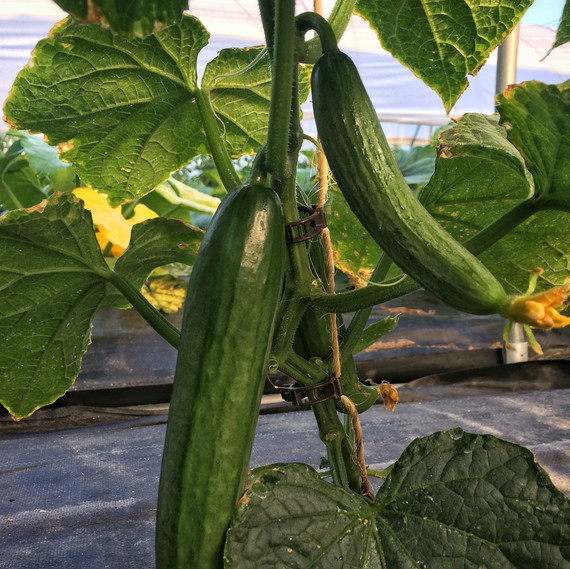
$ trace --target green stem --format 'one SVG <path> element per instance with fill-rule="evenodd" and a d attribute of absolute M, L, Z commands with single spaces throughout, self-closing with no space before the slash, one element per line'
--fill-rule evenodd
<path fill-rule="evenodd" d="M 311 307 L 325 312 L 344 313 L 366 308 L 391 300 L 412 292 L 420 288 L 418 284 L 407 276 L 403 281 L 391 286 L 379 286 L 371 284 L 362 288 L 346 292 L 342 292 L 335 294 L 321 293 L 312 297 Z"/>
<path fill-rule="evenodd" d="M 230 192 L 241 185 L 241 181 L 237 173 L 219 129 L 218 124 L 218 120 L 215 115 L 206 94 L 200 89 L 196 89 L 194 94 L 206 136 L 209 150 L 212 156 L 221 180 L 227 192 Z"/>
<path fill-rule="evenodd" d="M 306 12 L 297 16 L 296 20 L 297 30 L 303 35 L 310 30 L 316 31 L 321 44 L 322 50 L 324 52 L 338 51 L 337 39 L 333 30 L 328 22 L 321 16 L 314 12 Z"/>
<path fill-rule="evenodd" d="M 272 73 L 271 96 L 268 126 L 267 149 L 267 167 L 270 174 L 278 180 L 283 180 L 291 174 L 289 167 L 288 152 L 293 89 L 296 64 L 295 53 L 295 0 L 276 0 L 275 27 Z"/>
<path fill-rule="evenodd" d="M 540 201 L 540 210 L 553 210 L 566 212 L 570 212 L 570 192 L 567 188 L 564 193 L 562 192 L 556 192 L 552 194 L 547 196 Z"/>
<path fill-rule="evenodd" d="M 342 37 L 347 27 L 356 5 L 356 0 L 337 0 L 329 17 L 328 22 L 333 31 L 337 42 Z M 313 38 L 304 44 L 303 50 L 300 56 L 300 61 L 309 64 L 314 64 L 322 53 L 321 43 L 318 38 Z"/>
<path fill-rule="evenodd" d="M 302 385 L 307 386 L 311 386 L 326 380 L 329 376 L 330 370 L 328 366 L 320 366 L 306 360 L 294 352 L 291 351 L 283 361 L 279 363 L 279 370 L 297 381 Z"/>
<path fill-rule="evenodd" d="M 177 350 L 179 348 L 180 334 L 179 330 L 158 311 L 147 300 L 138 289 L 116 272 L 112 272 L 104 277 L 118 289 L 152 328 Z"/>
<path fill-rule="evenodd" d="M 269 54 L 271 65 L 273 61 L 274 32 L 275 30 L 275 7 L 274 0 L 258 0 L 258 5 L 266 40 L 266 46 Z"/>
<path fill-rule="evenodd" d="M 462 243 L 465 248 L 475 255 L 479 255 L 532 215 L 538 211 L 537 203 L 533 198 L 519 203 L 499 217 L 493 222 Z"/>
<path fill-rule="evenodd" d="M 334 484 L 348 490 L 352 489 L 358 492 L 360 489 L 360 479 L 359 474 L 355 480 L 354 475 L 350 475 L 351 469 L 347 468 L 347 460 L 352 461 L 353 451 L 349 444 L 342 424 L 337 414 L 333 399 L 317 404 L 312 407 L 317 423 L 319 432 L 319 436 L 327 450 L 327 456 L 329 463 Z"/>

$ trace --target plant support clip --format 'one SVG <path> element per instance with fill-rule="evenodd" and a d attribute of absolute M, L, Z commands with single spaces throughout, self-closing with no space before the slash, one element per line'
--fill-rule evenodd
<path fill-rule="evenodd" d="M 285 223 L 286 239 L 287 243 L 299 243 L 310 239 L 321 233 L 323 229 L 327 226 L 325 214 L 323 208 L 301 206 L 299 210 L 310 214 L 301 220 Z M 292 229 L 293 227 L 298 228 L 303 231 L 299 234 L 295 235 Z"/>
<path fill-rule="evenodd" d="M 295 406 L 305 407 L 310 406 L 327 401 L 331 399 L 339 399 L 342 395 L 342 387 L 339 378 L 332 376 L 327 380 L 311 386 L 302 386 L 296 382 L 292 384 L 284 385 L 278 387 L 282 392 L 282 397 L 285 401 L 289 401 Z"/>

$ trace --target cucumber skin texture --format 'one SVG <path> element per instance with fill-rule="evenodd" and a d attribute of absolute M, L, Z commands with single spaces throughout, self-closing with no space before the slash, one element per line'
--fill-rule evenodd
<path fill-rule="evenodd" d="M 264 382 L 275 314 L 283 283 L 285 251 L 284 221 L 279 199 L 273 191 L 260 186 L 244 186 L 235 190 L 222 201 L 203 240 L 193 268 L 187 292 L 160 478 L 156 541 L 157 569 L 222 568 L 225 534 L 238 501 L 244 489 Z"/>
<path fill-rule="evenodd" d="M 474 314 L 504 313 L 508 300 L 502 286 L 484 265 L 445 231 L 413 195 L 400 172 L 356 67 L 347 55 L 339 51 L 330 51 L 323 54 L 313 69 L 311 83 L 314 113 L 319 136 L 332 173 L 350 208 L 373 238 L 386 253 L 406 274 L 447 304 L 459 310 Z"/>

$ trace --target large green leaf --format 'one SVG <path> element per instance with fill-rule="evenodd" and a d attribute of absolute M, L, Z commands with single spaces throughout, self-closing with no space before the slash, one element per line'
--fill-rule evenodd
<path fill-rule="evenodd" d="M 91 324 L 98 310 L 105 306 L 128 306 L 127 302 L 109 282 L 119 279 L 136 293 L 140 289 L 150 272 L 157 267 L 171 263 L 192 265 L 204 232 L 177 220 L 155 218 L 134 226 L 129 246 L 111 271 L 102 255 L 94 231 L 90 212 L 84 209 L 82 201 L 69 194 L 54 194 L 50 199 L 31 209 L 9 212 L 0 218 L 0 289 L 2 296 L 0 308 L 0 401 L 16 419 L 28 416 L 38 408 L 53 402 L 67 391 L 78 374 L 82 357 L 90 342 Z"/>
<path fill-rule="evenodd" d="M 202 89 L 207 93 L 218 118 L 222 121 L 225 138 L 232 155 L 255 152 L 267 137 L 267 129 L 271 83 L 269 60 L 266 50 L 260 47 L 244 49 L 226 49 L 221 51 L 218 56 L 207 65 L 202 80 Z"/>
<path fill-rule="evenodd" d="M 534 180 L 537 198 L 541 201 L 540 207 L 562 207 L 570 212 L 570 80 L 558 85 L 549 85 L 536 81 L 531 81 L 509 87 L 505 92 L 497 96 L 497 108 L 501 117 L 501 124 L 507 128 L 508 139 L 521 153 Z"/>
<path fill-rule="evenodd" d="M 7 117 L 17 128 L 46 133 L 49 144 L 62 144 L 62 158 L 73 163 L 74 168 L 84 182 L 107 193 L 112 206 L 141 196 L 168 178 L 169 174 L 205 148 L 205 139 L 200 127 L 201 123 L 193 92 L 196 88 L 196 61 L 199 51 L 206 45 L 209 35 L 197 19 L 187 16 L 181 22 L 143 39 L 126 39 L 97 25 L 77 25 L 68 20 L 53 29 L 49 39 L 43 40 L 36 46 L 31 66 L 24 68 L 18 76 L 4 109 Z"/>
<path fill-rule="evenodd" d="M 0 309 L 0 401 L 16 419 L 25 417 L 41 406 L 52 402 L 63 394 L 72 384 L 79 370 L 81 358 L 90 340 L 90 326 L 107 293 L 106 275 L 111 272 L 102 255 L 95 236 L 90 213 L 84 210 L 81 202 L 68 193 L 53 197 L 32 209 L 10 211 L 0 219 L 0 289 L 2 296 Z"/>
<path fill-rule="evenodd" d="M 490 569 L 512 569 L 568 567 L 570 563 L 570 501 L 555 487 L 528 449 L 487 435 L 469 434 L 458 428 L 414 440 L 393 467 L 373 503 L 322 480 L 316 471 L 304 464 L 277 464 L 255 470 L 250 477 L 249 488 L 241 501 L 227 538 L 225 558 L 228 567 L 272 569 L 280 567 L 342 569 L 353 567 L 372 569 L 423 567 L 433 569 L 479 567 Z"/>
<path fill-rule="evenodd" d="M 567 229 L 570 206 L 570 82 L 558 86 L 529 82 L 511 88 L 499 97 L 500 125 L 496 118 L 479 115 L 466 115 L 459 120 L 457 126 L 441 133 L 435 174 L 422 192 L 421 201 L 455 238 L 463 241 L 497 220 L 499 225 L 508 224 L 509 232 L 479 257 L 500 280 L 509 292 L 521 293 L 526 290 L 530 273 L 539 265 L 545 270 L 543 277 L 549 284 L 562 284 L 570 274 L 570 242 Z"/>
<path fill-rule="evenodd" d="M 141 287 L 154 268 L 172 263 L 180 263 L 192 267 L 205 231 L 178 220 L 158 217 L 151 219 L 135 225 L 132 230 L 129 246 L 115 264 L 114 269 L 117 273 L 137 287 Z"/>
<path fill-rule="evenodd" d="M 421 202 L 442 225 L 459 240 L 468 238 L 520 202 L 534 195 L 534 182 L 519 151 L 508 141 L 506 129 L 499 125 L 499 117 L 476 114 L 466 114 L 458 121 L 457 125 L 442 132 L 439 137 L 438 152 L 435 173 L 421 193 Z"/>
<path fill-rule="evenodd" d="M 181 21 L 145 38 L 127 39 L 97 25 L 79 25 L 67 20 L 53 29 L 49 39 L 41 41 L 35 49 L 32 64 L 20 72 L 5 106 L 6 117 L 14 127 L 46 134 L 50 144 L 60 144 L 61 158 L 70 162 L 83 181 L 108 195 L 110 204 L 116 205 L 142 196 L 157 186 L 196 155 L 209 152 L 202 126 L 202 118 L 195 99 L 198 87 L 196 62 L 199 51 L 208 43 L 209 34 L 197 19 L 186 15 Z M 202 86 L 217 117 L 220 131 L 227 143 L 229 152 L 236 155 L 257 150 L 266 137 L 270 74 L 266 56 L 257 60 L 261 47 L 241 50 L 226 50 L 207 65 Z M 307 94 L 308 73 L 304 70 L 301 94 Z"/>
<path fill-rule="evenodd" d="M 131 35 L 146 36 L 170 24 L 178 22 L 182 16 L 184 10 L 188 8 L 188 0 L 139 0 L 127 2 L 123 0 L 54 0 L 60 7 L 69 13 L 76 19 L 84 23 L 95 23 L 103 25 L 108 25 L 114 30 L 125 35 Z"/>
<path fill-rule="evenodd" d="M 438 0 L 410 0 L 406 2 L 379 2 L 375 0 L 358 0 L 357 10 L 370 24 L 377 33 L 382 46 L 408 67 L 440 96 L 447 111 L 451 109 L 468 84 L 467 75 L 474 75 L 485 62 L 489 54 L 513 29 L 533 0 L 499 0 L 491 2 L 487 0 L 451 1 L 442 2 Z"/>

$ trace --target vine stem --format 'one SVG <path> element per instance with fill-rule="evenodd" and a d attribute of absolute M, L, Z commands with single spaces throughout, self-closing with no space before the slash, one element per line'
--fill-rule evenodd
<path fill-rule="evenodd" d="M 177 349 L 179 348 L 180 336 L 179 330 L 158 311 L 150 303 L 142 294 L 138 289 L 116 272 L 112 272 L 108 275 L 105 275 L 106 280 L 116 287 L 151 327 L 171 345 Z"/>
<path fill-rule="evenodd" d="M 230 192 L 240 185 L 241 181 L 232 162 L 218 125 L 218 120 L 214 113 L 209 100 L 205 93 L 200 89 L 196 89 L 194 93 L 196 101 L 208 143 L 208 147 L 211 153 L 221 180 L 227 192 Z"/>
<path fill-rule="evenodd" d="M 288 157 L 292 94 L 296 64 L 295 51 L 296 26 L 295 21 L 295 0 L 276 0 L 274 41 L 270 107 L 268 125 L 267 150 L 267 168 L 270 174 L 278 180 L 284 180 L 290 173 Z"/>

